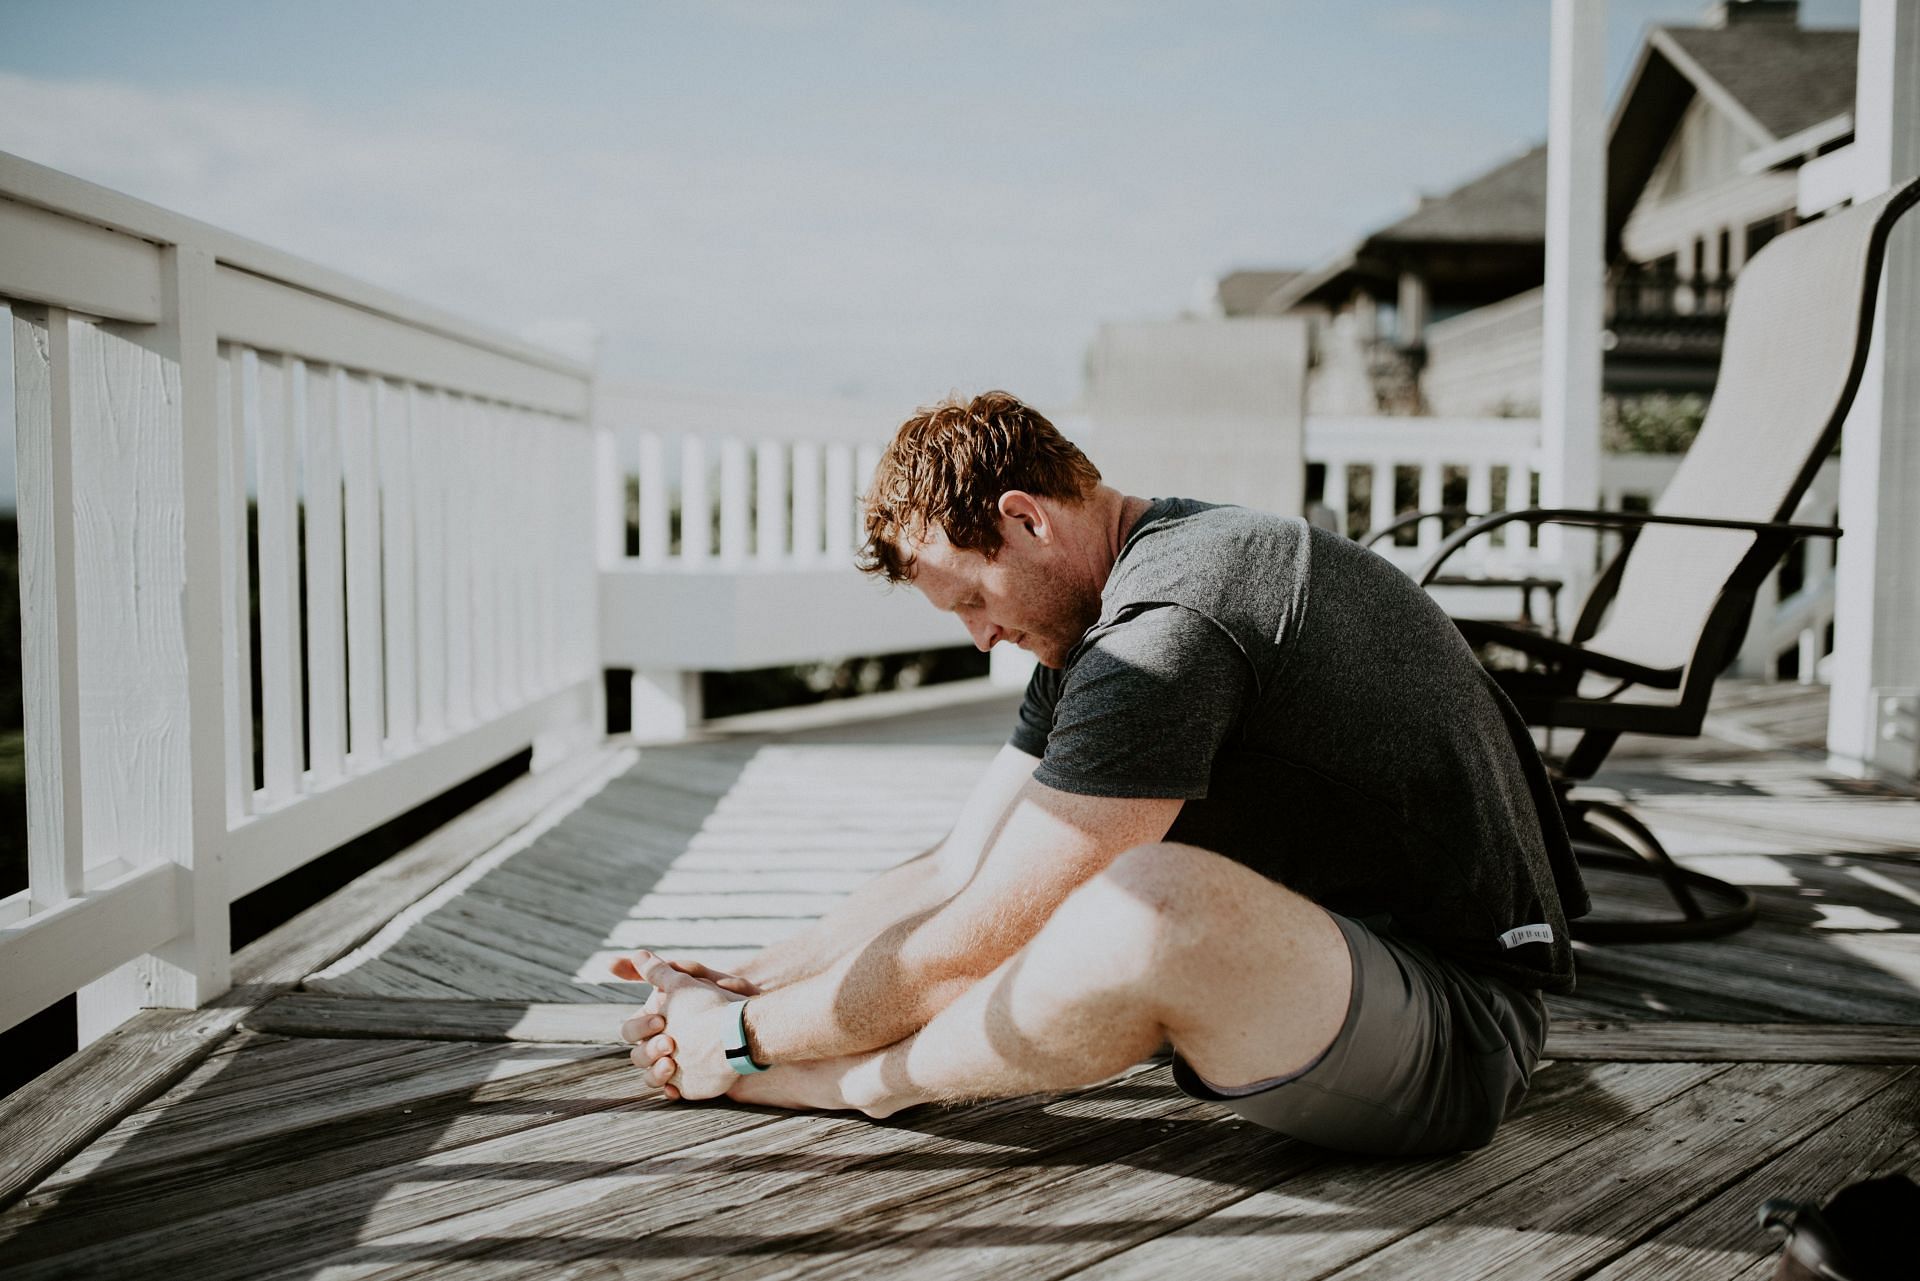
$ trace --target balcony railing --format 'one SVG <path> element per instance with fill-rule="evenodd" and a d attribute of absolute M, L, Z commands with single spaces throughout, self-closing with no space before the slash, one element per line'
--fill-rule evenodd
<path fill-rule="evenodd" d="M 0 156 L 0 292 L 11 340 L 11 417 L 17 441 L 29 887 L 0 902 L 0 1028 L 77 990 L 83 1037 L 102 1032 L 142 1005 L 202 1005 L 228 986 L 228 903 L 529 746 L 550 757 L 597 739 L 601 724 L 593 512 L 595 461 L 587 370 L 227 234 L 11 157 Z"/>

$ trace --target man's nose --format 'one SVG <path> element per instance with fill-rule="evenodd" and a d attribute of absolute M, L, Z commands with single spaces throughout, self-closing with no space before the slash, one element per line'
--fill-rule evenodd
<path fill-rule="evenodd" d="M 1004 634 L 1003 630 L 996 625 L 985 620 L 966 622 L 970 636 L 977 648 L 982 651 L 990 651 L 993 646 Z"/>

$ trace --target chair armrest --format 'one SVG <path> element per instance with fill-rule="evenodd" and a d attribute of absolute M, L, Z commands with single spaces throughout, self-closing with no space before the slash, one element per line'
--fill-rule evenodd
<path fill-rule="evenodd" d="M 1470 522 L 1482 518 L 1464 507 L 1446 507 L 1438 509 L 1406 513 L 1380 529 L 1368 533 L 1360 544 L 1369 548 L 1405 528 L 1416 525 L 1427 519 L 1457 517 Z"/>
<path fill-rule="evenodd" d="M 1745 521 L 1721 518 L 1676 516 L 1644 512 L 1629 512 L 1583 509 L 1525 509 L 1493 514 L 1468 524 L 1444 540 L 1417 577 L 1417 581 L 1427 586 L 1446 560 L 1464 544 L 1495 528 L 1516 520 L 1533 526 L 1546 523 L 1588 527 L 1637 529 L 1650 525 L 1742 530 L 1758 535 L 1775 534 L 1789 540 L 1807 537 L 1840 537 L 1843 532 L 1838 526 L 1803 525 L 1786 522 Z"/>

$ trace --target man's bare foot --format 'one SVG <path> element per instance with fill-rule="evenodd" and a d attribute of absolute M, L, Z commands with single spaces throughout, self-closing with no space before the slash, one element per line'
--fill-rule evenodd
<path fill-rule="evenodd" d="M 742 1076 L 728 1091 L 728 1097 L 743 1103 L 799 1110 L 853 1110 L 881 1119 L 917 1101 L 888 1097 L 880 1087 L 871 1055 L 850 1058 L 780 1065 L 763 1073 Z"/>

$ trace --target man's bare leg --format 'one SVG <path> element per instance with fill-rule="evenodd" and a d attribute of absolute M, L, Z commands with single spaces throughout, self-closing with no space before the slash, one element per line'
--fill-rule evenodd
<path fill-rule="evenodd" d="M 1309 1064 L 1329 1046 L 1343 1023 L 1351 990 L 1351 964 L 1344 937 L 1329 916 L 1308 900 L 1217 855 L 1189 846 L 1165 844 L 1132 849 L 1069 898 L 1027 946 L 963 995 L 914 1036 L 881 1050 L 844 1059 L 787 1065 L 740 1080 L 731 1097 L 778 1106 L 859 1109 L 879 1117 L 916 1104 L 1063 1090 L 1103 1080 L 1136 1063 L 1168 1039 L 1204 1078 L 1220 1087 L 1244 1084 L 1288 1073 Z"/>

